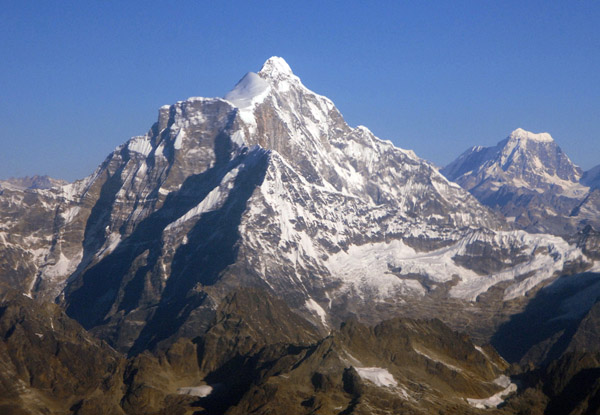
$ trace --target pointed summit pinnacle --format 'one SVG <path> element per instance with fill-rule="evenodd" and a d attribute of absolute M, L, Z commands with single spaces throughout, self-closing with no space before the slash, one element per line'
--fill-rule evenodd
<path fill-rule="evenodd" d="M 284 59 L 280 57 L 274 56 L 266 61 L 259 72 L 259 76 L 260 75 L 267 78 L 284 78 L 295 77 L 290 67 Z"/>

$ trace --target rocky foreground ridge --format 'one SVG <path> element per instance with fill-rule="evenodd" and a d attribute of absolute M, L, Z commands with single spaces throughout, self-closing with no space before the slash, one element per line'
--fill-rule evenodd
<path fill-rule="evenodd" d="M 181 338 L 163 352 L 128 358 L 93 337 L 55 305 L 38 303 L 16 292 L 5 292 L 0 302 L 0 353 L 1 359 L 0 408 L 3 414 L 259 414 L 276 413 L 309 414 L 448 413 L 475 414 L 480 413 L 507 414 L 529 413 L 592 414 L 599 409 L 598 351 L 566 352 L 545 369 L 529 371 L 513 365 L 511 369 L 491 346 L 477 347 L 467 335 L 453 332 L 439 320 L 392 319 L 369 328 L 353 319 L 322 338 L 313 326 L 287 308 L 284 302 L 260 291 L 244 289 L 232 292 L 224 298 L 208 328 L 193 338 Z M 598 326 L 598 313 L 596 309 L 585 324 Z"/>

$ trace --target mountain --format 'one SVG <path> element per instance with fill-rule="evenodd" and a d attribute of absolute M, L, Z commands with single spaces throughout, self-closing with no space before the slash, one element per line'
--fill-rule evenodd
<path fill-rule="evenodd" d="M 572 210 L 571 217 L 574 218 L 580 225 L 580 227 L 587 226 L 591 226 L 597 229 L 599 228 L 598 223 L 600 216 L 600 188 L 592 188 L 582 201 Z"/>
<path fill-rule="evenodd" d="M 353 316 L 371 324 L 398 315 L 425 318 L 440 317 L 454 329 L 466 330 L 482 342 L 490 338 L 496 327 L 527 304 L 529 292 L 562 273 L 578 273 L 593 264 L 577 245 L 551 235 L 533 235 L 513 228 L 459 186 L 449 181 L 429 163 L 374 136 L 366 127 L 350 128 L 330 100 L 307 89 L 282 58 L 269 59 L 258 73 L 249 73 L 223 98 L 193 98 L 160 108 L 158 120 L 146 135 L 132 138 L 109 155 L 93 174 L 78 182 L 51 189 L 10 189 L 0 194 L 3 213 L 0 254 L 7 258 L 3 281 L 37 299 L 56 299 L 69 315 L 117 349 L 132 355 L 174 343 L 178 337 L 192 337 L 209 326 L 222 300 L 236 287 L 258 287 L 286 300 L 289 306 L 324 332 Z"/>
<path fill-rule="evenodd" d="M 90 176 L 74 183 L 41 188 L 0 182 L 0 412 L 15 413 L 138 414 L 343 413 L 478 413 L 484 407 L 491 413 L 535 413 L 559 404 L 580 377 L 595 373 L 600 259 L 600 236 L 593 226 L 593 193 L 579 182 L 582 172 L 572 165 L 548 136 L 515 131 L 505 169 L 494 170 L 492 151 L 477 150 L 475 160 L 488 160 L 490 172 L 506 172 L 506 197 L 521 180 L 551 199 L 572 207 L 570 220 L 550 215 L 549 229 L 582 228 L 565 237 L 522 230 L 522 219 L 509 222 L 439 172 L 432 164 L 375 136 L 365 127 L 350 127 L 330 100 L 307 89 L 282 58 L 272 57 L 258 73 L 247 73 L 224 98 L 192 98 L 159 108 L 158 120 L 147 133 L 118 146 Z M 598 386 L 590 381 L 591 394 L 573 397 L 572 403 L 594 407 Z M 466 159 L 452 171 L 464 175 L 478 164 Z M 517 391 L 509 373 L 520 375 L 524 387 Z M 490 340 L 513 365 L 511 369 L 489 344 Z M 552 386 L 562 374 L 574 380 Z M 530 160 L 536 160 L 541 170 L 531 169 Z"/>
<path fill-rule="evenodd" d="M 409 413 L 422 414 L 447 411 L 457 413 L 478 413 L 477 408 L 494 408 L 516 389 L 508 377 L 501 373 L 506 364 L 493 351 L 474 346 L 468 338 L 451 332 L 439 321 L 419 321 L 396 319 L 383 322 L 374 327 L 367 327 L 355 321 L 348 322 L 319 342 L 303 350 L 295 351 L 296 357 L 285 364 L 282 359 L 274 365 L 268 365 L 248 386 L 246 392 L 226 414 L 304 413 Z M 265 352 L 261 352 L 259 359 L 264 359 Z"/>
<path fill-rule="evenodd" d="M 598 375 L 599 361 L 597 337 L 590 337 L 598 328 L 599 306 L 595 305 L 581 322 L 572 342 L 586 345 L 583 351 L 568 351 L 546 367 L 507 377 L 508 364 L 489 346 L 479 347 L 466 335 L 454 332 L 438 320 L 390 319 L 370 327 L 351 319 L 322 338 L 313 326 L 290 310 L 284 302 L 261 290 L 239 289 L 231 292 L 223 299 L 207 329 L 191 339 L 180 339 L 163 352 L 153 355 L 143 353 L 129 359 L 93 337 L 55 305 L 34 300 L 8 289 L 0 293 L 0 409 L 3 414 L 130 414 L 134 415 L 171 414 L 321 413 L 325 414 L 398 413 L 451 413 L 476 414 L 486 407 L 486 413 L 510 415 L 526 413 L 591 414 L 598 410 Z"/>
<path fill-rule="evenodd" d="M 563 236 L 571 235 L 586 224 L 598 225 L 598 220 L 587 216 L 578 218 L 575 211 L 589 193 L 590 187 L 584 184 L 583 171 L 573 164 L 548 133 L 535 134 L 519 128 L 515 130 L 506 138 L 493 147 L 473 147 L 461 155 L 441 171 L 448 179 L 454 181 L 469 191 L 482 203 L 500 212 L 510 221 L 516 222 L 517 226 L 530 232 L 550 233 Z"/>

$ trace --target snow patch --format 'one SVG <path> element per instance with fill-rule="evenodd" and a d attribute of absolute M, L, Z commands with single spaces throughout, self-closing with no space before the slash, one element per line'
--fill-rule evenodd
<path fill-rule="evenodd" d="M 131 139 L 127 145 L 127 149 L 131 152 L 135 152 L 143 155 L 144 156 L 148 156 L 152 150 L 152 148 L 149 137 L 145 136 L 135 137 Z"/>
<path fill-rule="evenodd" d="M 82 257 L 82 251 L 81 251 L 71 259 L 68 258 L 61 252 L 57 261 L 53 264 L 45 265 L 43 268 L 43 278 L 55 279 L 61 277 L 69 275 L 75 270 L 77 266 L 80 262 Z"/>
<path fill-rule="evenodd" d="M 183 138 L 185 137 L 185 131 L 182 129 L 180 129 L 175 139 L 174 143 L 174 147 L 176 150 L 180 150 L 182 147 Z"/>
<path fill-rule="evenodd" d="M 505 231 L 490 234 L 475 232 L 446 247 L 427 252 L 418 252 L 398 240 L 360 245 L 352 245 L 345 250 L 331 255 L 325 263 L 333 277 L 364 291 L 375 292 L 379 298 L 391 297 L 395 294 L 410 294 L 425 295 L 425 289 L 414 276 L 418 275 L 436 283 L 450 282 L 455 275 L 461 280 L 450 290 L 450 296 L 474 302 L 477 296 L 502 281 L 514 281 L 505 291 L 505 299 L 508 300 L 522 296 L 539 283 L 550 278 L 563 269 L 566 263 L 576 260 L 582 256 L 580 249 L 565 242 L 562 238 L 543 234 L 532 235 L 522 231 Z M 498 249 L 505 249 L 516 245 L 526 247 L 522 253 L 530 256 L 530 260 L 490 275 L 481 275 L 454 262 L 454 257 L 468 255 L 470 246 L 479 243 L 490 244 Z M 516 281 L 520 276 L 529 276 L 521 281 Z"/>
<path fill-rule="evenodd" d="M 315 301 L 311 298 L 305 302 L 305 307 L 311 311 L 319 316 L 322 322 L 325 327 L 329 327 L 327 321 L 327 314 L 323 308 Z"/>
<path fill-rule="evenodd" d="M 506 388 L 501 391 L 487 398 L 481 399 L 477 399 L 467 398 L 467 402 L 472 406 L 479 409 L 485 409 L 496 408 L 505 401 L 503 398 L 512 393 L 517 392 L 517 385 L 511 382 L 509 377 L 502 375 L 493 381 L 496 384 L 500 386 Z"/>
<path fill-rule="evenodd" d="M 201 215 L 204 213 L 218 209 L 226 199 L 230 191 L 234 184 L 234 180 L 240 168 L 240 165 L 227 173 L 222 180 L 220 185 L 216 187 L 197 205 L 175 221 L 168 225 L 165 229 L 165 232 L 177 227 L 191 219 Z"/>
<path fill-rule="evenodd" d="M 190 387 L 182 387 L 177 389 L 177 393 L 181 395 L 187 395 L 194 396 L 202 398 L 208 396 L 212 393 L 213 389 L 210 385 L 203 385 L 202 386 Z"/>
<path fill-rule="evenodd" d="M 431 361 L 442 364 L 443 365 L 456 372 L 462 372 L 462 369 L 458 367 L 448 363 L 438 358 L 432 356 L 417 348 L 413 347 L 413 350 L 418 354 L 422 356 Z"/>
<path fill-rule="evenodd" d="M 511 381 L 509 377 L 505 375 L 501 375 L 492 382 L 504 388 L 510 387 Z"/>
<path fill-rule="evenodd" d="M 263 65 L 260 72 L 264 74 L 268 74 L 272 76 L 277 75 L 293 75 L 293 71 L 287 62 L 281 57 L 273 56 L 266 61 Z"/>
<path fill-rule="evenodd" d="M 392 375 L 387 369 L 375 367 L 362 367 L 364 368 L 355 367 L 356 370 L 361 378 L 365 379 L 378 386 L 383 387 L 396 387 L 398 384 Z"/>
<path fill-rule="evenodd" d="M 379 298 L 388 298 L 397 293 L 403 294 L 410 293 L 418 295 L 425 295 L 425 290 L 419 282 L 413 279 L 401 279 L 389 271 L 388 264 L 396 264 L 403 258 L 415 256 L 416 252 L 399 240 L 394 240 L 388 243 L 372 243 L 358 246 L 353 244 L 346 251 L 342 251 L 330 256 L 325 264 L 334 278 L 339 279 L 351 286 L 358 288 L 362 291 L 374 291 Z"/>
<path fill-rule="evenodd" d="M 489 357 L 482 347 L 478 346 L 479 345 L 474 345 L 474 348 L 487 359 L 489 359 Z"/>
<path fill-rule="evenodd" d="M 504 300 L 510 300 L 525 295 L 528 291 L 543 281 L 553 277 L 556 273 L 561 271 L 567 262 L 576 260 L 583 255 L 580 249 L 573 245 L 570 245 L 560 237 L 543 234 L 529 234 L 523 231 L 507 231 L 505 232 L 496 232 L 493 238 L 495 245 L 500 247 L 509 246 L 523 246 L 527 250 L 522 253 L 530 255 L 530 259 L 522 263 L 497 273 L 485 276 L 458 273 L 462 280 L 450 290 L 451 296 L 471 301 L 475 301 L 478 295 L 486 291 L 491 287 L 503 281 L 517 280 L 519 276 L 532 275 L 514 283 L 505 290 Z"/>
<path fill-rule="evenodd" d="M 100 250 L 96 255 L 97 258 L 101 258 L 110 253 L 114 251 L 114 249 L 118 246 L 121 241 L 121 236 L 118 232 L 114 232 L 109 234 L 104 245 L 103 249 Z"/>
<path fill-rule="evenodd" d="M 80 210 L 80 207 L 76 206 L 68 208 L 66 210 L 60 213 L 60 215 L 64 220 L 65 223 L 69 223 L 76 217 Z"/>
<path fill-rule="evenodd" d="M 242 147 L 246 146 L 246 141 L 245 143 L 244 135 L 242 131 L 238 130 L 230 137 L 232 142 L 240 147 Z"/>

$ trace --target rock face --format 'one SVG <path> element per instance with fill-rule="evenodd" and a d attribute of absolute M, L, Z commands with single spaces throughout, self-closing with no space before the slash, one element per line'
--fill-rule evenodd
<path fill-rule="evenodd" d="M 92 175 L 81 181 L 49 190 L 5 190 L 0 197 L 5 206 L 0 254 L 10 259 L 2 279 L 36 298 L 57 299 L 71 317 L 121 351 L 134 354 L 163 345 L 206 329 L 221 301 L 232 288 L 243 286 L 269 290 L 324 331 L 353 316 L 373 323 L 400 313 L 442 317 L 453 327 L 463 328 L 466 319 L 474 330 L 490 331 L 515 309 L 503 306 L 505 301 L 518 302 L 534 287 L 574 265 L 584 269 L 592 264 L 579 247 L 552 236 L 515 231 L 463 189 L 443 177 L 431 164 L 374 136 L 366 127 L 350 128 L 330 100 L 307 89 L 282 58 L 269 58 L 259 73 L 248 73 L 224 99 L 193 98 L 160 108 L 158 121 L 145 136 L 134 137 L 111 153 Z M 566 182 L 579 177 L 559 153 L 555 174 Z M 472 318 L 479 308 L 485 309 L 486 318 Z M 454 313 L 445 312 L 444 304 L 452 304 Z"/>
<path fill-rule="evenodd" d="M 47 189 L 23 188 L 7 182 L 0 182 L 0 286 L 5 285 L 32 296 L 53 300 L 63 288 L 67 277 L 75 270 L 82 258 L 82 244 L 85 227 L 94 199 L 76 196 L 82 193 L 88 181 L 85 180 L 76 184 L 60 186 Z"/>
<path fill-rule="evenodd" d="M 502 409 L 508 413 L 524 413 L 554 415 L 597 414 L 600 410 L 600 354 L 596 353 L 567 353 L 542 370 L 537 371 L 524 376 L 523 380 L 529 385 L 517 396 L 508 402 Z"/>
<path fill-rule="evenodd" d="M 535 134 L 518 128 L 507 138 L 494 147 L 474 147 L 464 153 L 441 171 L 448 179 L 454 181 L 469 191 L 482 203 L 500 212 L 523 229 L 532 232 L 543 232 L 566 236 L 571 235 L 587 224 L 598 226 L 599 219 L 587 213 L 591 207 L 585 207 L 581 216 L 578 207 L 589 196 L 591 184 L 595 181 L 594 169 L 584 175 L 582 170 L 573 164 L 548 133 Z M 599 209 L 593 200 L 592 209 Z"/>
<path fill-rule="evenodd" d="M 475 413 L 475 405 L 508 387 L 497 384 L 511 381 L 500 375 L 504 363 L 491 353 L 476 348 L 464 337 L 449 333 L 439 321 L 421 322 L 399 319 L 383 323 L 371 329 L 356 322 L 351 322 L 310 348 L 300 351 L 285 365 L 280 361 L 251 384 L 247 393 L 226 413 L 231 414 L 258 413 L 287 413 L 300 414 L 315 411 L 326 414 L 343 413 L 383 413 L 387 412 L 428 413 L 447 410 L 459 413 Z"/>
<path fill-rule="evenodd" d="M 600 215 L 600 188 L 593 188 L 590 191 L 577 207 L 572 211 L 571 216 L 582 226 L 591 226 L 598 229 L 598 222 Z"/>

